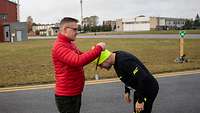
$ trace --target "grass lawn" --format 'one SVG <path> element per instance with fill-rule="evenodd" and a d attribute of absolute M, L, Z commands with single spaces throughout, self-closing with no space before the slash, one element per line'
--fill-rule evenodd
<path fill-rule="evenodd" d="M 189 39 L 185 40 L 185 52 L 186 56 L 190 59 L 190 63 L 177 64 L 173 61 L 178 57 L 179 53 L 179 41 L 176 39 L 128 39 L 124 38 L 122 39 L 77 39 L 76 43 L 79 48 L 83 51 L 90 49 L 90 47 L 96 44 L 97 42 L 102 41 L 106 42 L 108 49 L 113 51 L 116 50 L 123 50 L 128 51 L 136 55 L 149 69 L 152 73 L 156 73 L 178 71 L 185 70 L 200 69 L 200 39 Z M 51 50 L 54 40 L 30 40 L 23 42 L 18 42 L 13 44 L 7 43 L 0 43 L 0 87 L 12 86 L 32 84 L 50 83 L 54 83 L 54 78 L 53 67 L 51 61 Z M 95 74 L 94 70 L 95 64 L 90 64 L 85 67 L 85 71 L 86 79 L 94 79 L 94 74 Z M 103 70 L 99 70 L 99 74 L 101 78 L 105 78 L 116 77 L 116 75 L 113 69 L 109 71 Z"/>

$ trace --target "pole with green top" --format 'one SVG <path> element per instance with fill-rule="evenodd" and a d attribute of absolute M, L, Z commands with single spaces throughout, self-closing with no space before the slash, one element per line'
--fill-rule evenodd
<path fill-rule="evenodd" d="M 180 35 L 179 44 L 179 56 L 180 57 L 176 58 L 175 62 L 180 63 L 188 62 L 188 59 L 185 58 L 186 55 L 184 53 L 184 38 L 186 34 L 186 32 L 184 31 L 179 31 L 179 37 Z"/>
<path fill-rule="evenodd" d="M 179 32 L 180 38 L 180 57 L 183 57 L 184 55 L 184 37 L 186 34 L 186 32 L 185 31 L 181 31 Z"/>

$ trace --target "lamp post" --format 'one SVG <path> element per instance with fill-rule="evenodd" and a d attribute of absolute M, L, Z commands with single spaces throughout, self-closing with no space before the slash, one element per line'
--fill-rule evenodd
<path fill-rule="evenodd" d="M 80 0 L 81 8 L 81 29 L 82 31 L 83 23 L 83 7 L 82 6 L 83 2 L 84 1 Z"/>
<path fill-rule="evenodd" d="M 19 4 L 19 0 L 17 0 L 17 21 L 20 22 L 20 15 L 19 12 L 20 14 L 19 9 L 20 5 Z"/>

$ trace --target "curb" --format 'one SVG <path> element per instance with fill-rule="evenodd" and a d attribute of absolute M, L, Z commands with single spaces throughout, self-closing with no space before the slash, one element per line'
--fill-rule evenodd
<path fill-rule="evenodd" d="M 55 84 L 47 84 L 43 85 L 34 85 L 30 86 L 16 87 L 0 88 L 0 93 L 6 92 L 10 92 L 21 91 L 27 90 L 42 89 L 47 89 L 54 88 Z M 185 71 L 179 72 L 167 73 L 155 74 L 154 76 L 157 78 L 171 77 L 176 76 L 192 74 L 196 74 L 200 73 L 200 70 L 193 70 L 191 71 Z M 86 80 L 85 85 L 90 85 L 101 84 L 108 83 L 117 82 L 121 81 L 117 78 L 112 78 L 110 79 L 94 80 L 87 81 Z"/>

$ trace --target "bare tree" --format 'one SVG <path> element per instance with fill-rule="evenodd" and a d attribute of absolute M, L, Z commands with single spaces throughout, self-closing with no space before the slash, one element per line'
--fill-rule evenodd
<path fill-rule="evenodd" d="M 28 16 L 27 19 L 28 31 L 29 34 L 32 30 L 33 22 L 33 20 L 31 16 L 30 16 Z"/>

